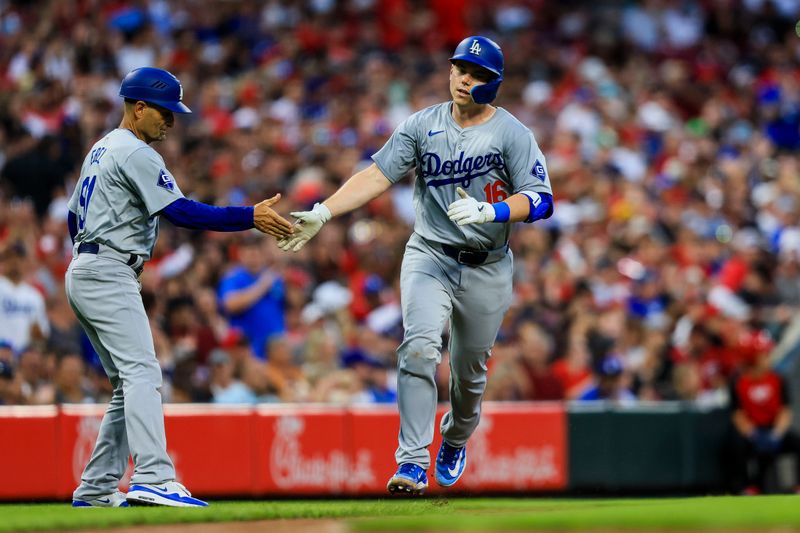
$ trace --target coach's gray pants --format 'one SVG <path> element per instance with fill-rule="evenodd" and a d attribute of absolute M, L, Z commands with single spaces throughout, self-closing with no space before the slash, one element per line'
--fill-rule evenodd
<path fill-rule="evenodd" d="M 429 447 L 432 441 L 437 402 L 435 379 L 436 367 L 441 360 L 442 334 L 446 321 L 450 318 L 450 394 L 451 410 L 442 418 L 440 430 L 445 441 L 455 446 L 464 446 L 479 423 L 480 406 L 486 383 L 487 362 L 504 315 L 510 305 L 512 294 L 513 257 L 511 252 L 497 262 L 476 267 L 461 265 L 416 234 L 412 234 L 406 249 L 401 272 L 401 302 L 405 332 L 403 341 L 398 350 L 398 401 L 400 416 L 399 446 L 395 455 L 397 463 L 413 462 L 425 468 L 430 465 Z"/>
<path fill-rule="evenodd" d="M 161 395 L 162 375 L 156 358 L 152 335 L 139 290 L 139 284 L 132 269 L 120 260 L 89 254 L 81 254 L 70 263 L 65 280 L 66 292 L 71 305 L 94 347 L 113 386 L 113 396 L 101 424 L 95 448 L 81 478 L 81 483 L 74 493 L 74 498 L 88 498 L 114 492 L 127 467 L 129 454 L 133 456 L 134 470 L 130 483 L 159 483 L 175 479 L 174 467 L 167 453 Z"/>

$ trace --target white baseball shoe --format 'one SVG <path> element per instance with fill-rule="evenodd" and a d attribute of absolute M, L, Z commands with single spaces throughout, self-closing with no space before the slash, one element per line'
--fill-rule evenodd
<path fill-rule="evenodd" d="M 175 481 L 170 481 L 160 484 L 147 484 L 141 483 L 131 485 L 127 494 L 127 502 L 132 505 L 154 505 L 176 507 L 207 507 L 208 503 L 192 497 L 191 494 L 182 484 Z"/>
<path fill-rule="evenodd" d="M 92 498 L 78 499 L 72 499 L 72 507 L 78 508 L 129 507 L 129 505 L 126 499 L 126 494 L 120 491 L 116 491 L 116 492 L 109 494 Z"/>

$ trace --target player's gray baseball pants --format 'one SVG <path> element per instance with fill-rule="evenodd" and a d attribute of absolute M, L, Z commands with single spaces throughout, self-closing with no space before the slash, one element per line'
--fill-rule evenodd
<path fill-rule="evenodd" d="M 426 241 L 415 233 L 407 244 L 401 272 L 401 303 L 405 332 L 403 341 L 398 350 L 398 402 L 400 414 L 399 446 L 396 452 L 396 463 L 412 462 L 426 468 L 430 465 L 429 447 L 432 442 L 437 400 L 435 377 L 436 367 L 441 360 L 442 334 L 446 321 L 450 318 L 450 393 L 451 409 L 441 420 L 442 437 L 453 446 L 464 446 L 479 423 L 480 406 L 487 379 L 487 361 L 504 315 L 511 303 L 512 293 L 513 256 L 510 251 L 498 261 L 474 267 L 461 264 L 438 249 L 438 245 Z"/>
<path fill-rule="evenodd" d="M 131 267 L 101 251 L 99 255 L 82 253 L 71 261 L 65 280 L 66 292 L 71 305 L 94 347 L 113 386 L 113 396 L 102 421 L 94 451 L 82 475 L 81 483 L 74 493 L 74 498 L 87 498 L 114 492 L 127 467 L 129 454 L 133 456 L 134 470 L 130 483 L 159 483 L 175 479 L 174 467 L 167 453 L 161 394 L 162 374 L 156 358 L 152 335 L 141 297 L 139 283 Z"/>

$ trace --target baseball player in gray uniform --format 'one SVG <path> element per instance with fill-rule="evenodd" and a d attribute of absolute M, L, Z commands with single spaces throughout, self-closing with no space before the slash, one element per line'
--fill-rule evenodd
<path fill-rule="evenodd" d="M 131 71 L 121 82 L 120 93 L 126 100 L 121 125 L 96 142 L 82 164 L 80 177 L 69 203 L 68 225 L 74 242 L 73 257 L 65 278 L 65 288 L 72 307 L 92 343 L 113 386 L 113 396 L 101 424 L 96 445 L 73 497 L 73 507 L 117 507 L 135 503 L 181 507 L 203 507 L 208 504 L 193 497 L 176 479 L 175 469 L 167 453 L 160 389 L 163 380 L 137 279 L 157 240 L 159 215 L 182 227 L 222 231 L 235 231 L 256 228 L 279 238 L 292 235 L 292 225 L 269 207 L 279 200 L 279 194 L 252 207 L 216 207 L 186 199 L 151 142 L 163 140 L 174 123 L 174 113 L 191 113 L 182 102 L 182 84 L 168 71 L 146 67 Z M 117 489 L 132 454 L 134 470 L 127 496 Z"/>
<path fill-rule="evenodd" d="M 466 465 L 466 443 L 478 424 L 490 353 L 502 320 L 512 298 L 512 255 L 507 244 L 512 222 L 529 222 L 551 216 L 553 208 L 552 194 L 545 161 L 531 131 L 505 110 L 491 105 L 503 79 L 503 54 L 497 44 L 482 35 L 464 38 L 451 57 L 450 86 L 452 101 L 435 105 L 411 115 L 395 131 L 383 148 L 372 157 L 374 164 L 352 176 L 336 193 L 310 211 L 291 213 L 297 218 L 294 235 L 280 239 L 278 245 L 284 250 L 298 251 L 331 217 L 353 210 L 373 199 L 414 169 L 416 174 L 414 200 L 416 215 L 414 231 L 407 244 L 401 271 L 401 293 L 404 339 L 398 350 L 398 400 L 400 416 L 399 445 L 396 452 L 397 470 L 386 486 L 390 492 L 418 494 L 426 490 L 437 398 L 434 374 L 441 357 L 442 331 L 449 319 L 451 366 L 450 392 L 451 409 L 440 422 L 443 442 L 436 459 L 435 478 L 441 486 L 452 486 L 460 477 Z"/>

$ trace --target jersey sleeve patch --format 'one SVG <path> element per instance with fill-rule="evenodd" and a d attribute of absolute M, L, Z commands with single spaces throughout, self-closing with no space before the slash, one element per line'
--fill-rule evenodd
<path fill-rule="evenodd" d="M 159 174 L 157 185 L 171 192 L 174 192 L 175 184 L 173 179 L 163 168 Z"/>
<path fill-rule="evenodd" d="M 546 180 L 546 173 L 544 165 L 540 163 L 538 159 L 537 159 L 534 164 L 530 172 L 530 174 L 538 179 L 543 182 L 547 181 Z"/>

